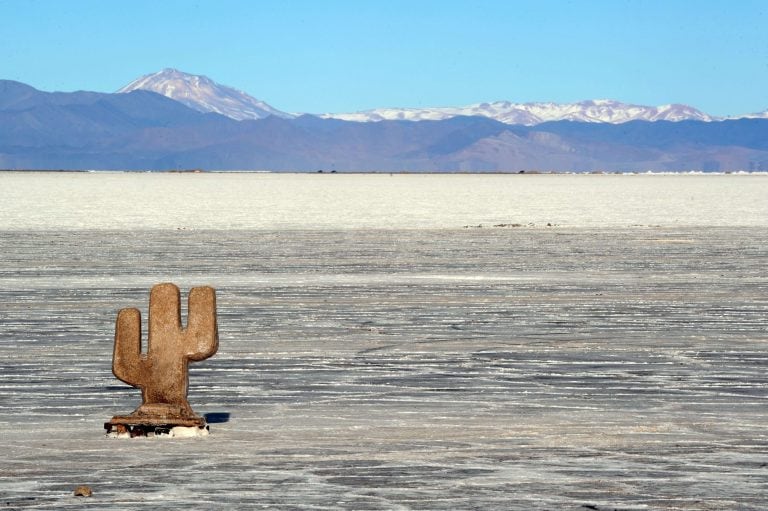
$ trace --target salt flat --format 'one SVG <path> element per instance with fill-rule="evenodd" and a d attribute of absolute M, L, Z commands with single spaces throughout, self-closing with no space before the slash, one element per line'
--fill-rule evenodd
<path fill-rule="evenodd" d="M 704 222 L 698 211 L 658 226 L 634 225 L 637 206 L 623 210 L 625 225 L 551 224 L 522 220 L 523 227 L 486 227 L 340 228 L 171 229 L 140 223 L 137 229 L 77 228 L 74 222 L 46 231 L 44 223 L 0 230 L 0 450 L 0 505 L 10 509 L 455 509 L 765 509 L 768 492 L 768 273 L 768 225 L 760 225 L 760 212 Z M 118 308 L 136 305 L 146 311 L 149 286 L 173 280 L 185 290 L 205 283 L 217 287 L 221 346 L 216 357 L 191 366 L 190 404 L 212 419 L 212 435 L 202 439 L 115 440 L 103 437 L 102 422 L 139 404 L 139 393 L 115 380 L 110 371 L 114 322 Z M 90 484 L 95 495 L 88 499 L 71 496 L 77 484 Z M 553 204 L 549 213 L 569 205 Z"/>
<path fill-rule="evenodd" d="M 290 230 L 415 229 L 458 228 L 468 225 L 527 224 L 567 227 L 687 226 L 768 226 L 768 174 L 742 175 L 611 175 L 365 174 L 179 173 L 90 173 L 0 172 L 0 230 L 154 229 L 271 229 Z"/>

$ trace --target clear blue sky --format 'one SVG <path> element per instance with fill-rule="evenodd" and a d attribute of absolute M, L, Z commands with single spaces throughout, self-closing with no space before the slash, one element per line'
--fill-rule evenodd
<path fill-rule="evenodd" d="M 585 99 L 608 98 L 639 104 L 687 103 L 715 115 L 743 114 L 768 109 L 768 0 L 634 0 L 463 0 L 324 0 L 150 0 L 0 0 L 0 78 L 22 81 L 42 90 L 77 90 L 114 91 L 139 76 L 168 67 L 209 76 L 217 82 L 236 87 L 283 110 L 295 112 L 343 112 L 379 107 L 457 106 L 494 100 L 571 102 Z"/>

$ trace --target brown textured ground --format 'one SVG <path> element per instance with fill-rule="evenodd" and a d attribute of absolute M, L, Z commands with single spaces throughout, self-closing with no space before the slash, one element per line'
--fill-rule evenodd
<path fill-rule="evenodd" d="M 17 509 L 478 509 L 766 509 L 768 498 L 768 228 L 687 228 L 675 229 L 494 229 L 359 231 L 0 232 L 0 508 Z M 138 392 L 121 384 L 109 373 L 114 322 L 118 308 L 147 305 L 149 286 L 162 281 L 175 281 L 185 293 L 193 285 L 211 284 L 218 289 L 220 352 L 191 368 L 190 403 L 212 419 L 212 436 L 201 439 L 104 439 L 103 422 L 138 405 Z M 73 497 L 74 488 L 84 483 L 93 489 L 93 497 Z"/>

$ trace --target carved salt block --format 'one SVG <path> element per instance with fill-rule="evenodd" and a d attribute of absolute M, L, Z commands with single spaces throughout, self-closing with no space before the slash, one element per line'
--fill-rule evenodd
<path fill-rule="evenodd" d="M 218 349 L 215 290 L 210 287 L 195 287 L 190 291 L 188 301 L 188 319 L 186 329 L 181 326 L 180 292 L 176 284 L 164 283 L 153 286 L 150 293 L 148 335 L 145 354 L 141 351 L 141 316 L 138 309 L 128 308 L 119 311 L 116 323 L 114 351 L 112 368 L 115 376 L 122 381 L 142 391 L 142 404 L 129 415 L 114 417 L 104 425 L 108 435 L 120 437 L 151 436 L 158 434 L 168 434 L 181 428 L 192 428 L 202 434 L 207 434 L 207 425 L 204 418 L 195 414 L 187 401 L 188 387 L 188 366 L 191 361 L 199 361 L 211 357 Z"/>

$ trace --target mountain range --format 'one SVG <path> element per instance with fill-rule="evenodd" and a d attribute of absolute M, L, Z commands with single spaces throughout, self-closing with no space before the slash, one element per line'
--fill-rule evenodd
<path fill-rule="evenodd" d="M 600 99 L 569 103 L 517 103 L 506 101 L 474 104 L 462 107 L 417 108 L 382 108 L 350 113 L 322 113 L 318 117 L 360 122 L 375 122 L 385 120 L 440 120 L 460 116 L 483 116 L 507 124 L 531 126 L 545 122 L 558 121 L 621 123 L 635 120 L 654 121 L 680 121 L 687 120 L 712 121 L 725 119 L 709 115 L 691 106 L 679 104 L 648 106 L 623 103 L 615 100 Z M 143 76 L 122 88 L 117 92 L 128 92 L 139 89 L 153 91 L 181 102 L 197 111 L 218 113 L 237 120 L 260 119 L 270 115 L 286 118 L 292 118 L 298 115 L 280 111 L 240 90 L 218 84 L 204 76 L 188 74 L 168 67 L 159 72 Z M 768 118 L 768 110 L 763 112 L 739 116 L 743 118 Z"/>
<path fill-rule="evenodd" d="M 283 112 L 238 90 L 218 84 L 208 78 L 169 69 L 141 77 L 115 93 L 86 92 L 44 92 L 19 82 L 0 80 L 0 169 L 56 169 L 161 170 L 184 169 L 302 171 L 498 171 L 685 171 L 768 170 L 768 118 L 758 113 L 750 118 L 716 119 L 688 106 L 646 107 L 605 100 L 587 101 L 570 105 L 497 102 L 454 109 L 383 109 L 353 114 L 300 115 Z"/>
<path fill-rule="evenodd" d="M 661 120 L 672 121 L 690 120 L 711 121 L 716 119 L 692 107 L 676 104 L 654 107 L 628 104 L 612 100 L 589 100 L 576 103 L 559 104 L 555 103 L 514 103 L 507 101 L 475 104 L 457 108 L 430 108 L 418 109 L 396 108 L 392 109 L 382 108 L 353 113 L 337 114 L 323 114 L 322 117 L 362 122 L 368 122 L 384 120 L 439 120 L 459 116 L 484 116 L 508 124 L 532 126 L 546 122 L 566 120 L 578 122 L 593 122 L 620 123 L 634 120 L 657 121 Z"/>

